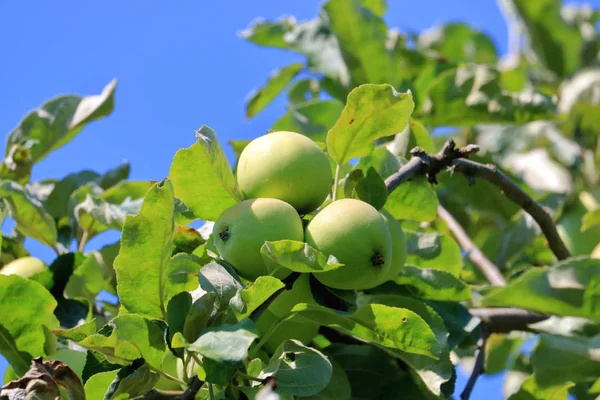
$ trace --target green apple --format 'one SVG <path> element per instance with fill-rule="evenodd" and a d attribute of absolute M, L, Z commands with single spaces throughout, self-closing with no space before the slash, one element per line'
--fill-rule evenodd
<path fill-rule="evenodd" d="M 330 192 L 333 180 L 330 164 L 325 152 L 314 142 L 306 136 L 297 133 L 285 131 L 276 131 L 257 138 L 248 144 L 241 153 L 237 168 L 237 181 L 240 189 L 246 199 L 259 198 L 276 198 L 287 202 L 302 214 L 310 213 L 321 205 Z"/>
<path fill-rule="evenodd" d="M 589 211 L 593 209 L 598 203 L 594 204 L 593 199 L 588 192 L 582 192 L 579 197 L 578 201 L 566 210 L 557 222 L 557 230 L 561 238 L 570 252 L 572 256 L 590 255 L 594 249 L 600 242 L 600 226 L 594 226 L 582 232 L 581 229 L 583 216 Z"/>
<path fill-rule="evenodd" d="M 309 223 L 306 229 L 306 242 L 314 248 L 327 255 L 333 255 L 344 265 L 334 270 L 315 274 L 315 277 L 325 285 L 336 289 L 369 289 L 379 285 L 388 279 L 392 262 L 392 241 L 389 228 L 381 214 L 373 207 L 367 203 L 354 199 L 341 199 L 330 204 L 320 211 Z"/>
<path fill-rule="evenodd" d="M 0 274 L 5 275 L 10 275 L 14 274 L 26 279 L 40 272 L 44 271 L 47 267 L 45 263 L 41 260 L 37 258 L 28 256 L 29 257 L 25 257 L 19 258 L 7 264 L 0 270 Z"/>
<path fill-rule="evenodd" d="M 269 273 L 262 256 L 260 250 L 266 241 L 288 240 L 303 241 L 304 237 L 302 222 L 296 210 L 289 204 L 281 200 L 269 198 L 258 198 L 260 199 L 245 200 L 224 211 L 214 224 L 212 235 L 215 247 L 222 258 L 233 266 L 242 277 L 251 280 Z M 292 271 L 282 268 L 277 271 L 274 276 L 281 279 L 289 275 Z"/>
<path fill-rule="evenodd" d="M 394 280 L 404 265 L 407 257 L 407 250 L 405 236 L 400 223 L 385 209 L 381 209 L 380 212 L 386 222 L 391 235 L 392 245 L 392 263 L 387 278 L 390 280 Z"/>
<path fill-rule="evenodd" d="M 263 313 L 256 323 L 257 328 L 261 336 L 265 334 L 278 320 L 288 314 L 296 304 L 303 303 L 314 304 L 315 302 L 310 289 L 309 274 L 301 274 L 294 283 L 292 289 L 281 293 Z M 290 319 L 282 323 L 272 334 L 265 343 L 264 348 L 273 354 L 280 344 L 287 340 L 294 339 L 298 340 L 305 344 L 309 344 L 316 335 L 320 326 L 300 315 L 295 315 Z"/>
<path fill-rule="evenodd" d="M 600 243 L 598 243 L 598 244 L 593 250 L 590 257 L 594 259 L 600 259 Z"/>
<path fill-rule="evenodd" d="M 82 373 L 86 362 L 87 352 L 83 351 L 79 351 L 67 348 L 61 348 L 54 353 L 45 358 L 49 360 L 57 360 L 62 362 L 68 365 L 77 375 L 77 376 L 82 377 Z"/>
<path fill-rule="evenodd" d="M 183 365 L 183 362 L 177 357 L 168 349 L 167 349 L 163 357 L 162 368 L 163 371 L 173 377 L 178 377 L 178 364 Z M 180 384 L 165 377 L 161 375 L 155 387 L 161 390 L 168 390 L 173 391 L 182 389 Z"/>

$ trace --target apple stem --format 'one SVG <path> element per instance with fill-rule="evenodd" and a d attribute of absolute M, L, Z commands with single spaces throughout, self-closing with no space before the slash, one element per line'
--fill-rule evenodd
<path fill-rule="evenodd" d="M 332 201 L 336 201 L 337 199 L 337 193 L 339 184 L 341 169 L 339 164 L 336 164 L 335 176 L 334 181 L 334 186 L 332 196 Z"/>

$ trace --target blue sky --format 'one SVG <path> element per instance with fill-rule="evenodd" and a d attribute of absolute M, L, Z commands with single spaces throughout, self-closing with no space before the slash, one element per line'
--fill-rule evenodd
<path fill-rule="evenodd" d="M 280 98 L 252 121 L 244 120 L 244 105 L 247 94 L 265 81 L 272 69 L 303 58 L 282 51 L 257 47 L 240 39 L 238 33 L 257 17 L 273 19 L 285 14 L 307 19 L 314 17 L 321 2 L 316 0 L 193 1 L 189 0 L 152 2 L 138 0 L 89 2 L 65 0 L 60 2 L 44 1 L 35 2 L 15 1 L 0 2 L 0 94 L 3 99 L 0 109 L 0 131 L 8 135 L 27 112 L 60 93 L 97 94 L 112 78 L 118 78 L 115 110 L 110 117 L 90 124 L 74 141 L 49 156 L 34 167 L 32 179 L 63 176 L 85 168 L 102 172 L 128 159 L 132 165 L 131 179 L 160 180 L 166 176 L 173 156 L 177 149 L 190 146 L 195 140 L 194 130 L 205 124 L 215 129 L 231 161 L 233 155 L 226 143 L 231 139 L 253 138 L 264 133 L 284 110 L 285 102 Z M 436 23 L 459 20 L 468 22 L 493 36 L 500 54 L 505 52 L 507 32 L 500 12 L 493 0 L 421 0 L 417 2 L 390 0 L 386 20 L 390 26 L 420 31 Z M 501 399 L 501 388 L 498 377 L 481 379 L 472 398 Z M 51 261 L 53 253 L 39 245 L 27 242 L 29 249 L 45 261 Z M 90 242 L 88 250 L 117 237 L 115 232 L 102 235 Z M 465 378 L 460 376 L 456 386 L 461 391 Z M 0 359 L 0 374 L 5 370 L 5 362 Z M 595 0 L 590 3 L 599 8 L 600 0 Z"/>

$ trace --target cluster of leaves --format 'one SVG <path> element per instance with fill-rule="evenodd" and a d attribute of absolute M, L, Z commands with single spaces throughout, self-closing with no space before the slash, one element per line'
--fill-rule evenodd
<path fill-rule="evenodd" d="M 448 398 L 455 392 L 456 366 L 471 364 L 474 346 L 482 334 L 480 320 L 471 315 L 469 307 L 519 307 L 553 316 L 525 332 L 491 335 L 486 345 L 486 372 L 508 371 L 505 390 L 513 398 L 592 398 L 599 392 L 600 260 L 584 256 L 556 262 L 532 219 L 484 181 L 471 186 L 463 176 L 440 175 L 441 185 L 435 187 L 419 176 L 389 194 L 383 181 L 404 164 L 410 148 L 416 145 L 433 152 L 445 137 L 428 133 L 449 125 L 457 142 L 476 142 L 485 151 L 478 160 L 499 164 L 532 196 L 553 211 L 555 220 L 598 195 L 599 125 L 593 108 L 598 106 L 597 34 L 589 35 L 598 14 L 560 7 L 558 1 L 512 1 L 522 31 L 528 35 L 527 45 L 512 63 L 500 62 L 492 41 L 483 33 L 461 23 L 448 24 L 418 35 L 404 35 L 388 28 L 382 19 L 387 7 L 383 0 L 328 0 L 315 20 L 300 23 L 290 18 L 253 24 L 243 35 L 250 42 L 304 53 L 307 62 L 281 68 L 249 101 L 246 114 L 251 118 L 288 87 L 289 108 L 271 128 L 300 132 L 323 144 L 331 159 L 336 197 L 356 197 L 401 219 L 408 243 L 407 264 L 395 280 L 367 292 L 330 290 L 310 279 L 316 304 L 297 304 L 278 324 L 298 314 L 323 327 L 309 346 L 290 339 L 270 355 L 262 348 L 269 335 L 259 336 L 254 323 L 271 301 L 301 274 L 336 267 L 306 249 L 271 242 L 262 247 L 265 259 L 296 272 L 283 281 L 267 275 L 248 283 L 216 255 L 211 239 L 211 222 L 241 198 L 230 166 L 214 131 L 205 125 L 196 132 L 196 143 L 176 153 L 167 178 L 160 182 L 128 181 L 128 164 L 102 174 L 85 170 L 58 180 L 30 181 L 32 165 L 73 138 L 87 123 L 109 114 L 113 107 L 114 82 L 96 97 L 60 96 L 29 114 L 10 135 L 0 173 L 1 214 L 15 220 L 15 233 L 2 236 L 2 264 L 29 255 L 22 244 L 26 236 L 53 248 L 58 255 L 47 269 L 27 278 L 0 275 L 0 352 L 11 364 L 4 381 L 22 378 L 0 390 L 27 392 L 32 374 L 48 387 L 65 386 L 72 398 L 133 398 L 151 393 L 169 397 L 163 389 L 170 381 L 173 397 L 195 388 L 195 398 L 317 399 Z M 509 281 L 506 287 L 491 289 L 454 240 L 447 226 L 436 214 L 440 203 L 449 210 Z M 79 383 L 56 380 L 51 367 L 32 357 L 54 358 L 57 348 L 87 349 Z M 122 230 L 120 242 L 86 253 L 87 240 L 109 229 Z M 599 221 L 597 206 L 578 220 L 588 239 Z M 523 345 L 536 337 L 533 354 L 526 354 Z M 238 156 L 247 142 L 233 141 L 232 146 Z M 206 221 L 198 231 L 189 226 L 190 221 Z M 169 357 L 177 359 L 175 371 L 167 367 Z"/>

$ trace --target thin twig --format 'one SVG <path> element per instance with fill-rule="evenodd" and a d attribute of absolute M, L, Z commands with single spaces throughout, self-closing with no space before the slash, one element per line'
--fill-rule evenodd
<path fill-rule="evenodd" d="M 451 231 L 458 242 L 472 262 L 477 266 L 491 284 L 495 286 L 506 286 L 506 281 L 496 265 L 490 261 L 474 243 L 459 223 L 443 206 L 439 205 L 438 210 L 438 214 L 441 219 L 445 221 Z"/>
<path fill-rule="evenodd" d="M 463 391 L 460 396 L 462 400 L 468 400 L 470 397 L 473 389 L 479 376 L 484 373 L 485 355 L 485 348 L 488 335 L 484 325 L 483 330 L 481 338 L 479 339 L 477 347 L 475 351 L 475 363 L 471 374 Z"/>
<path fill-rule="evenodd" d="M 487 328 L 488 332 L 499 333 L 507 333 L 513 331 L 532 331 L 528 325 L 546 320 L 548 316 L 542 314 L 536 313 L 521 309 L 513 308 L 473 308 L 469 310 L 470 314 L 481 319 Z"/>
<path fill-rule="evenodd" d="M 493 165 L 487 165 L 463 159 L 478 151 L 478 146 L 470 145 L 456 150 L 453 140 L 449 140 L 438 154 L 428 154 L 421 148 L 417 147 L 410 151 L 413 156 L 411 160 L 385 181 L 389 193 L 396 189 L 399 185 L 416 176 L 427 175 L 430 183 L 437 183 L 436 175 L 445 170 L 463 172 L 471 184 L 477 178 L 482 178 L 499 187 L 506 196 L 518 205 L 534 219 L 540 227 L 548 242 L 549 247 L 558 260 L 563 260 L 571 256 L 559 235 L 553 221 L 548 212 L 517 185 Z"/>

